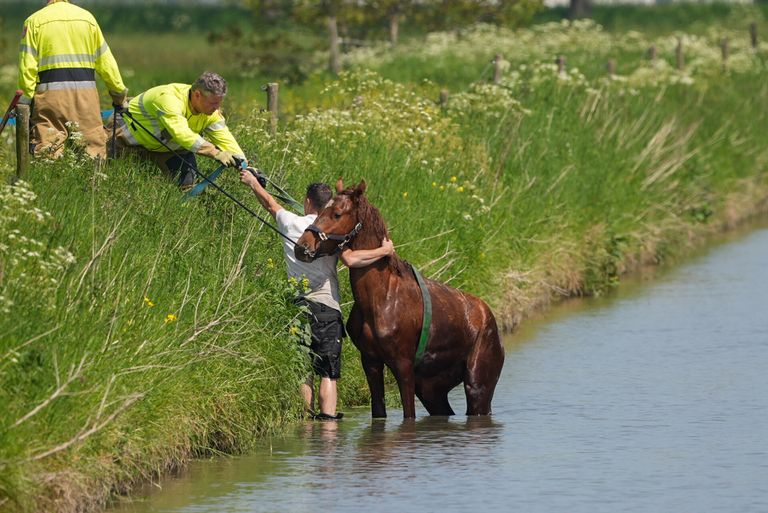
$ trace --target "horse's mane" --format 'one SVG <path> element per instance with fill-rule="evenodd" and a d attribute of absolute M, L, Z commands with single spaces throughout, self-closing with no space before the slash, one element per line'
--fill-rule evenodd
<path fill-rule="evenodd" d="M 353 188 L 349 188 L 339 193 L 341 195 L 347 195 L 356 206 L 358 214 L 358 221 L 362 223 L 362 227 L 360 231 L 350 242 L 349 249 L 374 248 L 379 247 L 383 239 L 389 237 L 385 222 L 377 207 L 370 203 L 364 194 L 355 194 Z M 402 259 L 396 253 L 388 258 L 388 264 L 391 270 L 395 272 L 399 275 L 409 275 L 412 273 L 411 266 L 408 262 Z"/>

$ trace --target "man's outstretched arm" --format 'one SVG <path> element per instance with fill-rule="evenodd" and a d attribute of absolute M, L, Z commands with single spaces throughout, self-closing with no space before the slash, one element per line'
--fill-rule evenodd
<path fill-rule="evenodd" d="M 247 168 L 240 171 L 240 178 L 242 183 L 247 185 L 251 188 L 261 205 L 274 217 L 275 219 L 278 211 L 283 210 L 283 208 L 261 185 L 253 174 Z"/>
<path fill-rule="evenodd" d="M 350 268 L 364 267 L 373 263 L 382 258 L 395 254 L 394 245 L 391 240 L 385 238 L 379 248 L 363 250 L 358 250 L 346 249 L 342 251 L 340 258 L 343 264 Z"/>

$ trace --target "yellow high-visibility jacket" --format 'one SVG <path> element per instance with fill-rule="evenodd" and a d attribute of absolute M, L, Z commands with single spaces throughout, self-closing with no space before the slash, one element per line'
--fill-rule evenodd
<path fill-rule="evenodd" d="M 130 114 L 144 127 L 174 150 L 181 148 L 196 153 L 206 140 L 221 149 L 241 158 L 245 158 L 244 153 L 227 127 L 223 116 L 219 110 L 210 115 L 202 113 L 194 114 L 190 104 L 191 85 L 173 83 L 152 88 L 129 101 L 128 109 Z M 128 143 L 132 145 L 140 145 L 150 151 L 167 152 L 168 150 L 143 129 L 126 116 L 125 121 L 129 131 Z"/>
<path fill-rule="evenodd" d="M 20 47 L 19 70 L 19 87 L 24 93 L 22 100 L 29 101 L 35 93 L 53 89 L 74 89 L 95 87 L 94 69 L 104 81 L 113 97 L 124 96 L 127 91 L 114 58 L 95 19 L 89 11 L 60 0 L 43 7 L 25 20 Z"/>

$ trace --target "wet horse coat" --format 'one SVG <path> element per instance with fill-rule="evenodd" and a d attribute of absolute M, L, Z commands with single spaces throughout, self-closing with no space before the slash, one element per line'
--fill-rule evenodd
<path fill-rule="evenodd" d="M 432 280 L 425 279 L 432 303 L 432 316 L 426 348 L 421 363 L 416 367 L 414 361 L 422 325 L 423 299 L 410 265 L 394 254 L 365 267 L 350 269 L 350 282 L 355 301 L 347 323 L 347 331 L 361 355 L 362 364 L 370 390 L 373 417 L 385 417 L 384 390 L 384 364 L 390 369 L 398 382 L 405 418 L 415 417 L 415 395 L 431 415 L 454 415 L 448 400 L 448 392 L 460 383 L 464 384 L 467 403 L 467 415 L 486 415 L 491 413 L 491 402 L 504 360 L 504 352 L 493 313 L 485 302 L 474 296 Z M 335 198 L 297 242 L 295 253 L 299 260 L 308 261 L 346 245 L 352 249 L 377 249 L 388 234 L 380 212 L 364 197 L 365 181 L 356 187 L 344 190 L 340 179 Z"/>

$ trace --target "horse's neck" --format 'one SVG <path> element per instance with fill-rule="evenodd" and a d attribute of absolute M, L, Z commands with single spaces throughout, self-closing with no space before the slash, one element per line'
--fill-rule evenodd
<path fill-rule="evenodd" d="M 380 303 L 387 300 L 391 288 L 397 286 L 399 280 L 408 268 L 406 263 L 395 254 L 381 259 L 364 267 L 350 269 L 350 280 L 355 301 L 362 307 L 368 307 L 375 310 Z M 349 245 L 351 249 L 356 250 L 375 249 L 380 247 L 384 238 L 388 236 L 387 228 L 378 210 L 372 205 L 363 199 L 359 205 L 359 220 L 362 224 L 362 228 Z"/>
<path fill-rule="evenodd" d="M 378 309 L 378 305 L 385 301 L 389 294 L 389 290 L 392 283 L 392 270 L 386 262 L 380 260 L 363 268 L 350 268 L 350 283 L 355 303 L 365 311 L 369 310 L 374 311 Z"/>
<path fill-rule="evenodd" d="M 368 229 L 364 226 L 350 243 L 350 248 L 354 250 L 362 250 L 375 249 L 381 246 L 382 239 L 386 236 L 386 233 L 379 234 L 376 230 Z"/>
<path fill-rule="evenodd" d="M 399 257 L 394 256 L 382 258 L 372 263 L 362 267 L 350 268 L 350 282 L 355 301 L 362 306 L 375 303 L 376 301 L 385 297 L 390 284 L 393 270 L 390 259 Z M 380 235 L 373 231 L 363 229 L 354 240 L 353 250 L 362 250 L 375 249 L 380 247 L 385 234 Z"/>

